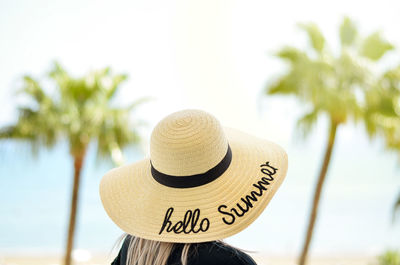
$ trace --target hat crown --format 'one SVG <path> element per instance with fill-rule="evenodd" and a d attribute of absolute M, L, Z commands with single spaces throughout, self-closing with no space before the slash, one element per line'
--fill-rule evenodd
<path fill-rule="evenodd" d="M 152 164 L 157 170 L 165 174 L 176 176 L 187 176 L 204 173 L 217 165 L 223 159 L 227 152 L 228 147 L 228 143 L 222 127 L 217 119 L 209 113 L 198 110 L 185 110 L 171 114 L 159 122 L 154 129 L 151 136 L 150 149 L 150 153 Z"/>

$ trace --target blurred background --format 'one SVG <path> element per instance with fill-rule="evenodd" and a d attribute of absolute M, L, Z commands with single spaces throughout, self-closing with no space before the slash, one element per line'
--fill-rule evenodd
<path fill-rule="evenodd" d="M 79 176 L 80 182 L 74 238 L 71 242 L 72 264 L 108 264 L 116 254 L 112 247 L 123 232 L 111 222 L 102 207 L 98 192 L 99 182 L 104 173 L 118 164 L 134 162 L 148 155 L 149 136 L 154 125 L 167 114 L 186 108 L 198 108 L 213 113 L 224 126 L 233 127 L 278 143 L 286 149 L 289 156 L 289 171 L 286 179 L 266 210 L 248 229 L 226 240 L 230 244 L 244 249 L 257 251 L 253 257 L 262 264 L 400 264 L 400 213 L 395 219 L 400 189 L 400 66 L 399 0 L 363 1 L 348 0 L 328 1 L 305 0 L 301 1 L 154 1 L 49 1 L 0 1 L 0 183 L 0 264 L 67 264 L 64 259 L 70 221 L 71 194 L 74 181 Z M 317 215 L 308 251 L 304 249 L 313 204 L 315 186 L 324 177 Z"/>

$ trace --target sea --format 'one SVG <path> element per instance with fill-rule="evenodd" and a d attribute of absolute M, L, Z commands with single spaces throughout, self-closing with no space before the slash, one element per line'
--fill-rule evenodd
<path fill-rule="evenodd" d="M 400 249 L 400 214 L 393 220 L 393 205 L 400 192 L 400 162 L 396 154 L 385 151 L 381 142 L 372 142 L 365 136 L 356 133 L 342 137 L 338 137 L 321 200 L 319 213 L 311 246 L 311 253 L 317 255 L 378 255 L 387 249 Z M 73 173 L 73 163 L 68 151 L 68 145 L 63 141 L 50 150 L 41 149 L 35 155 L 26 144 L 6 141 L 0 143 L 0 255 L 61 254 L 65 246 Z M 292 141 L 285 146 L 289 156 L 289 169 L 286 179 L 277 193 L 261 216 L 245 230 L 225 240 L 231 244 L 245 249 L 280 255 L 295 255 L 299 253 L 304 237 L 314 187 L 323 152 L 324 136 L 306 141 Z M 123 232 L 107 216 L 102 206 L 99 196 L 99 183 L 102 176 L 114 166 L 111 162 L 97 157 L 95 143 L 89 149 L 83 168 L 76 231 L 75 248 L 95 253 L 109 252 Z M 146 151 L 139 147 L 132 147 L 124 152 L 127 163 L 137 161 L 145 157 Z"/>

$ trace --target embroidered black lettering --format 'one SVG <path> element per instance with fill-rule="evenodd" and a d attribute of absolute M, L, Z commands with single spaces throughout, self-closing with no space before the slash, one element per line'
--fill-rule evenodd
<path fill-rule="evenodd" d="M 180 234 L 178 233 L 184 232 L 183 228 L 182 230 L 183 226 L 183 222 L 182 221 L 178 221 L 173 228 L 174 233 Z"/>
<path fill-rule="evenodd" d="M 269 181 L 273 181 L 275 179 L 271 176 L 270 175 L 268 179 L 268 177 L 263 177 L 261 178 L 264 184 L 266 185 L 270 185 Z"/>
<path fill-rule="evenodd" d="M 169 232 L 173 229 L 171 229 L 172 222 L 169 220 L 171 216 L 174 209 L 171 206 L 166 212 L 162 226 L 160 231 L 159 233 L 160 235 L 168 224 L 167 231 L 168 232 Z"/>
<path fill-rule="evenodd" d="M 166 212 L 162 226 L 159 233 L 160 234 L 165 231 L 169 233 L 169 232 L 173 232 L 177 234 L 182 233 L 188 234 L 192 232 L 197 233 L 201 231 L 204 232 L 208 230 L 210 226 L 210 222 L 208 218 L 202 218 L 199 224 L 200 216 L 200 209 L 191 210 L 187 210 L 184 215 L 183 220 L 178 221 L 174 224 L 170 220 L 174 210 L 171 206 Z"/>
<path fill-rule="evenodd" d="M 200 229 L 202 232 L 206 232 L 208 229 L 210 225 L 210 222 L 208 218 L 204 218 L 201 222 L 200 225 Z M 205 224 L 205 227 L 202 226 Z"/>
<path fill-rule="evenodd" d="M 246 197 L 245 198 L 241 198 L 241 199 L 248 207 L 252 208 L 253 206 L 252 202 L 251 201 L 255 202 L 259 200 L 256 198 L 262 196 L 262 191 L 259 192 L 261 193 L 255 193 L 257 192 L 253 191 L 252 190 L 251 195 L 246 195 Z"/>
<path fill-rule="evenodd" d="M 192 215 L 192 211 L 190 210 L 186 211 L 186 212 L 184 216 L 183 223 L 183 231 L 185 234 L 189 234 L 191 232 L 191 228 L 187 232 L 186 228 L 189 227 L 189 222 L 191 222 Z"/>
<path fill-rule="evenodd" d="M 223 222 L 229 225 L 233 224 L 237 217 L 241 217 L 243 216 L 254 207 L 254 205 L 260 197 L 264 195 L 264 191 L 268 190 L 266 186 L 270 185 L 270 182 L 274 181 L 274 177 L 273 177 L 276 173 L 278 169 L 269 164 L 269 160 L 264 164 L 260 165 L 261 169 L 259 170 L 266 176 L 262 176 L 258 182 L 252 185 L 259 190 L 254 190 L 250 192 L 250 194 L 243 197 L 239 199 L 246 205 L 245 209 L 240 203 L 236 203 L 236 207 L 232 207 L 229 212 L 221 209 L 228 209 L 227 205 L 220 205 L 217 210 L 224 215 L 227 215 L 231 217 L 230 221 L 226 220 L 226 217 L 222 217 Z"/>
<path fill-rule="evenodd" d="M 261 196 L 263 192 L 263 190 L 268 190 L 266 189 L 268 188 L 264 187 L 263 183 L 264 184 L 262 181 L 260 184 L 260 180 L 259 182 L 256 183 L 258 184 L 253 184 L 254 187 L 258 188 L 260 193 L 259 193 L 260 195 L 258 196 Z M 269 183 L 268 184 L 269 186 Z"/>
<path fill-rule="evenodd" d="M 198 233 L 201 229 L 201 227 L 199 227 L 199 229 L 197 231 L 193 229 L 195 228 L 198 221 L 199 217 L 200 210 L 199 209 L 195 209 L 193 213 L 193 218 L 191 220 L 191 226 L 193 230 L 194 233 Z"/>
<path fill-rule="evenodd" d="M 256 185 L 257 185 L 257 184 L 261 186 L 263 190 L 267 190 L 268 189 L 264 187 L 264 185 L 267 186 L 271 184 L 268 182 L 273 180 L 273 178 L 271 179 L 267 179 L 267 178 L 263 176 L 260 181 L 258 181 Z"/>
<path fill-rule="evenodd" d="M 224 217 L 222 218 L 223 222 L 227 224 L 228 225 L 230 225 L 234 223 L 235 221 L 235 216 L 232 214 L 228 212 L 222 210 L 222 208 L 225 208 L 226 210 L 227 206 L 225 205 L 221 205 L 218 207 L 218 211 L 223 214 L 231 217 L 232 218 L 231 221 L 229 221 Z"/>
<path fill-rule="evenodd" d="M 269 166 L 269 161 L 264 164 L 260 165 L 261 168 L 262 166 L 261 172 L 265 174 L 270 176 L 275 175 L 275 174 L 278 169 L 270 165 Z"/>
<path fill-rule="evenodd" d="M 233 212 L 236 216 L 241 217 L 244 215 L 243 213 L 239 214 L 237 210 L 235 209 L 237 208 L 231 208 L 231 212 Z"/>
<path fill-rule="evenodd" d="M 249 205 L 245 204 L 246 205 L 246 209 L 243 209 L 241 205 L 240 204 L 240 203 L 235 204 L 237 205 L 237 209 L 238 207 L 241 212 L 240 214 L 239 212 L 235 210 L 235 213 L 238 214 L 236 215 L 240 217 L 242 216 L 247 212 L 249 211 Z"/>

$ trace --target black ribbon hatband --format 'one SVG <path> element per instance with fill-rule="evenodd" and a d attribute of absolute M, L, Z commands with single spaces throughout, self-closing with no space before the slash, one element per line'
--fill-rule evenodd
<path fill-rule="evenodd" d="M 204 173 L 186 176 L 178 176 L 168 175 L 161 172 L 154 168 L 151 162 L 151 172 L 154 179 L 161 184 L 169 187 L 178 188 L 188 188 L 197 187 L 209 183 L 213 181 L 223 174 L 228 168 L 231 162 L 232 158 L 232 154 L 230 146 L 228 144 L 228 149 L 226 154 L 222 160 L 214 167 Z"/>

